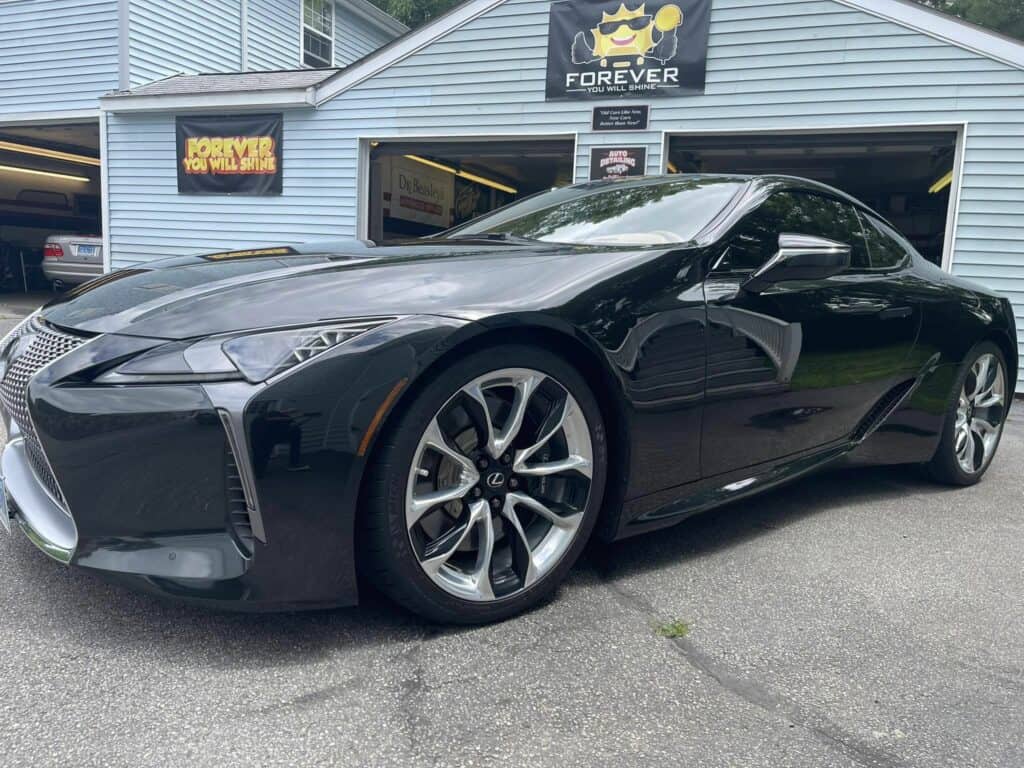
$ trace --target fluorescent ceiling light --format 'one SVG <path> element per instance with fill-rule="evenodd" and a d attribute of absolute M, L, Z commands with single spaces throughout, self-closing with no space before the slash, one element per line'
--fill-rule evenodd
<path fill-rule="evenodd" d="M 944 190 L 952 184 L 953 176 L 953 172 L 952 169 L 949 173 L 942 177 L 931 186 L 929 190 L 929 194 L 937 194 Z"/>
<path fill-rule="evenodd" d="M 60 179 L 86 183 L 91 180 L 86 177 L 46 171 L 4 165 L 0 165 L 0 171 L 5 171 Z"/>
<path fill-rule="evenodd" d="M 519 194 L 517 189 L 477 175 L 467 172 L 415 155 L 404 155 L 408 159 L 423 164 L 465 179 L 471 181 L 514 195 Z"/>
<path fill-rule="evenodd" d="M 48 158 L 97 167 L 100 167 L 101 163 L 100 159 L 82 155 L 5 141 L 0 141 L 0 150 Z"/>

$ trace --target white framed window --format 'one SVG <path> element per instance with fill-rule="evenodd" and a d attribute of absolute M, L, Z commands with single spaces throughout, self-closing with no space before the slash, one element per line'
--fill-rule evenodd
<path fill-rule="evenodd" d="M 302 39 L 302 61 L 305 66 L 316 68 L 333 67 L 333 42 L 334 8 L 333 0 L 303 0 Z"/>

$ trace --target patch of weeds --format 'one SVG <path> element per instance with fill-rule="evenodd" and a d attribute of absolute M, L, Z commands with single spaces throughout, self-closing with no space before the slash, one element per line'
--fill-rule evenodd
<path fill-rule="evenodd" d="M 689 623 L 681 620 L 677 620 L 668 622 L 656 627 L 655 631 L 658 636 L 669 639 L 678 639 L 686 637 L 690 633 L 691 629 Z"/>

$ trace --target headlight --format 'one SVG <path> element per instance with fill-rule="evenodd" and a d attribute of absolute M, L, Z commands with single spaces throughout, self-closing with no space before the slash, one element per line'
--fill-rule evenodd
<path fill-rule="evenodd" d="M 315 357 L 330 349 L 391 321 L 396 318 L 376 318 L 370 320 L 349 322 L 310 327 L 208 338 L 197 342 L 173 342 L 144 353 L 97 377 L 98 382 L 112 384 L 171 383 L 224 381 L 245 379 L 253 383 L 263 382 Z"/>

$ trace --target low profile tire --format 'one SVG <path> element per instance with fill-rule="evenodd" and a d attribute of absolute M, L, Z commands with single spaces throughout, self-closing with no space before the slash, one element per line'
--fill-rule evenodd
<path fill-rule="evenodd" d="M 361 571 L 365 586 L 373 586 L 418 615 L 443 623 L 477 624 L 502 620 L 536 605 L 555 590 L 581 553 L 596 523 L 604 492 L 607 464 L 606 434 L 597 400 L 578 371 L 551 351 L 519 345 L 502 345 L 472 353 L 435 374 L 388 423 L 374 454 L 363 499 Z"/>
<path fill-rule="evenodd" d="M 972 349 L 957 377 L 941 440 L 935 455 L 927 467 L 933 480 L 949 485 L 968 486 L 978 483 L 989 468 L 999 446 L 1008 409 L 1010 394 L 1007 389 L 1008 376 L 1005 356 L 996 344 L 984 342 Z"/>

